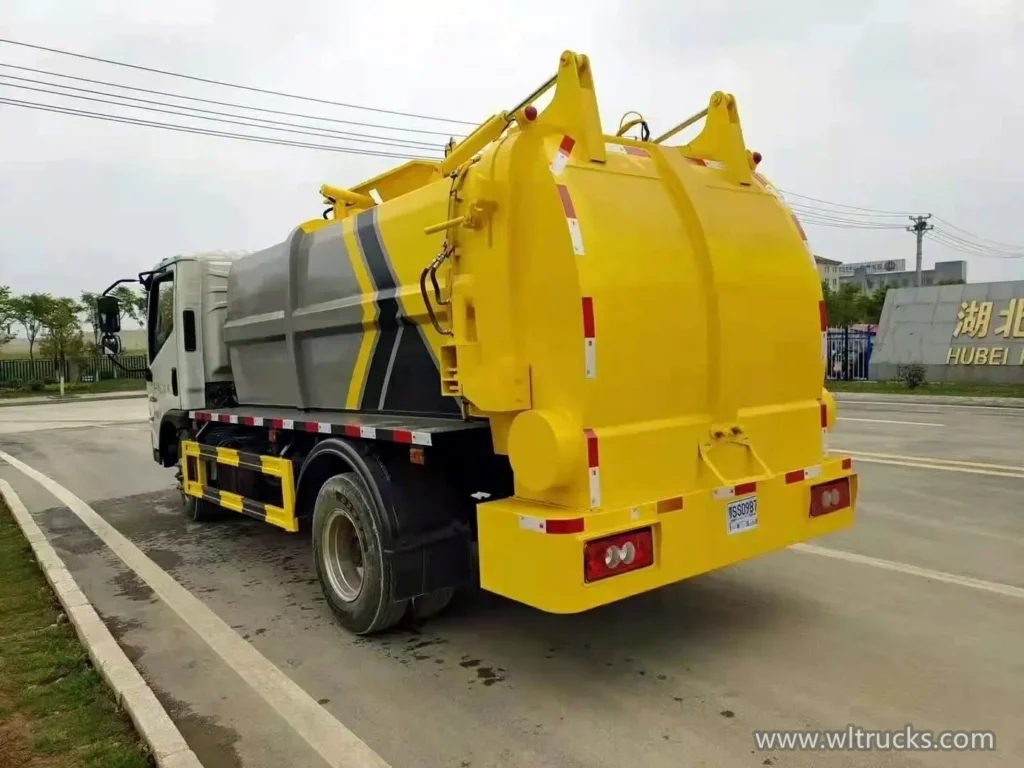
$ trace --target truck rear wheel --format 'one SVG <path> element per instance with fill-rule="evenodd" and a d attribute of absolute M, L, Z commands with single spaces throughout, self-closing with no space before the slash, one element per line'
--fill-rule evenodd
<path fill-rule="evenodd" d="M 176 476 L 178 483 L 185 515 L 188 519 L 194 522 L 207 522 L 218 519 L 224 516 L 224 511 L 220 506 L 206 500 L 185 493 L 182 484 L 183 478 L 179 461 L 179 468 Z"/>
<path fill-rule="evenodd" d="M 182 492 L 183 504 L 186 517 L 195 522 L 207 522 L 219 519 L 223 516 L 222 508 L 204 499 L 189 495 Z"/>
<path fill-rule="evenodd" d="M 381 530 L 383 523 L 363 481 L 353 473 L 344 473 L 329 478 L 320 489 L 314 505 L 312 532 L 315 565 L 320 583 L 327 602 L 340 623 L 355 634 L 364 635 L 384 630 L 399 622 L 407 611 L 408 601 L 394 601 L 390 598 L 392 574 L 389 560 L 384 556 Z"/>

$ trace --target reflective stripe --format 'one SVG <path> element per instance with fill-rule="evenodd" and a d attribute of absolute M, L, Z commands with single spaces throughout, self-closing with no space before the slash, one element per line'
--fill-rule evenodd
<path fill-rule="evenodd" d="M 684 158 L 690 163 L 697 166 L 700 166 L 716 170 L 723 170 L 725 167 L 724 163 L 717 161 L 706 159 L 690 157 Z"/>
<path fill-rule="evenodd" d="M 596 332 L 592 297 L 582 297 L 582 310 L 584 341 L 585 365 L 585 378 L 590 379 L 596 378 Z"/>
<path fill-rule="evenodd" d="M 717 488 L 712 491 L 713 498 L 717 500 L 729 499 L 753 493 L 756 491 L 756 482 L 747 482 L 732 486 L 726 486 Z"/>
<path fill-rule="evenodd" d="M 820 476 L 822 469 L 820 465 L 816 465 L 802 469 L 794 470 L 787 473 L 785 477 L 787 484 L 792 484 L 815 478 Z"/>
<path fill-rule="evenodd" d="M 296 421 L 288 419 L 269 418 L 231 414 L 221 414 L 202 411 L 190 411 L 188 416 L 198 422 L 209 421 L 250 426 L 266 427 L 276 430 L 295 430 L 311 433 L 330 435 L 339 435 L 352 438 L 373 439 L 423 446 L 432 446 L 432 434 L 427 431 L 419 431 L 397 428 L 379 428 L 349 424 L 336 424 L 328 422 Z"/>
<path fill-rule="evenodd" d="M 576 211 L 568 189 L 564 184 L 557 184 L 556 186 L 567 222 L 574 253 L 577 255 L 584 255 L 582 235 Z"/>
<path fill-rule="evenodd" d="M 524 515 L 518 515 L 518 522 L 521 529 L 539 533 L 554 534 L 569 534 L 580 533 L 584 531 L 585 525 L 583 518 L 561 518 L 547 519 Z"/>
<path fill-rule="evenodd" d="M 550 166 L 552 174 L 557 175 L 561 174 L 567 164 L 575 143 L 574 139 L 568 136 L 564 136 L 558 148 Z"/>
<path fill-rule="evenodd" d="M 600 479 L 598 439 L 594 430 L 589 429 L 585 429 L 584 433 L 586 437 L 587 447 L 588 467 L 590 499 L 590 506 L 592 509 L 600 506 L 601 497 L 600 490 Z"/>
<path fill-rule="evenodd" d="M 607 151 L 623 155 L 646 158 L 650 158 L 650 154 L 647 150 L 637 147 L 619 144 L 607 143 L 605 145 Z"/>

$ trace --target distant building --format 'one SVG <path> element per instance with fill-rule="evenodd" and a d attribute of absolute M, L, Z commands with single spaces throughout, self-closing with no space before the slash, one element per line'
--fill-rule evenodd
<path fill-rule="evenodd" d="M 821 281 L 827 284 L 830 290 L 837 290 L 839 286 L 840 270 L 842 266 L 842 262 L 815 255 L 814 258 Z"/>
<path fill-rule="evenodd" d="M 872 291 L 884 286 L 895 287 L 913 287 L 915 283 L 915 271 L 904 269 L 878 269 L 878 265 L 888 266 L 893 263 L 898 267 L 905 267 L 905 260 L 894 260 L 887 262 L 843 265 L 838 280 L 839 285 L 851 283 L 859 285 L 863 291 Z M 929 286 L 957 281 L 967 282 L 967 265 L 965 261 L 936 262 L 932 269 L 922 269 L 921 286 Z"/>

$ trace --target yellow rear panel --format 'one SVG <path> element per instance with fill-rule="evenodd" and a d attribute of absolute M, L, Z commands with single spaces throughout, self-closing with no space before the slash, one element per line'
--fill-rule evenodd
<path fill-rule="evenodd" d="M 425 164 L 413 164 L 353 190 L 359 196 L 376 187 L 385 198 L 374 217 L 404 317 L 414 322 L 439 368 L 442 393 L 458 400 L 468 414 L 489 418 L 496 452 L 508 455 L 515 475 L 515 498 L 479 505 L 480 562 L 484 587 L 548 610 L 575 611 L 706 571 L 851 524 L 857 479 L 852 476 L 850 508 L 809 519 L 810 487 L 852 473 L 840 459 L 828 461 L 823 444 L 821 291 L 816 269 L 794 217 L 757 174 L 743 140 L 735 99 L 723 92 L 712 95 L 702 133 L 682 148 L 603 135 L 588 59 L 568 52 L 562 56 L 551 104 L 533 120 L 518 111 L 516 126 L 501 136 L 505 121 L 496 116 L 473 135 L 499 138 L 473 159 L 472 137 L 431 175 Z M 590 585 L 583 582 L 582 553 L 586 540 L 647 525 L 655 531 L 656 565 Z M 740 533 L 727 533 L 725 515 L 729 492 L 758 498 L 758 526 Z M 435 305 L 442 331 L 430 325 L 419 285 L 422 269 L 439 253 L 448 254 L 437 273 L 444 303 Z M 582 529 L 565 536 L 544 532 L 544 520 L 579 521 Z M 367 335 L 375 336 L 381 318 L 365 317 Z M 787 483 L 786 474 L 806 469 L 808 479 Z"/>

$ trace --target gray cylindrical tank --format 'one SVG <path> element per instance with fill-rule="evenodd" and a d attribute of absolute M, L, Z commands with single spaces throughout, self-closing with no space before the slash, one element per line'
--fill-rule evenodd
<path fill-rule="evenodd" d="M 361 292 L 342 235 L 341 223 L 327 225 L 309 234 L 296 228 L 285 242 L 241 258 L 232 265 L 228 280 L 228 309 L 224 332 L 238 399 L 242 404 L 321 409 L 344 409 L 362 338 Z"/>

